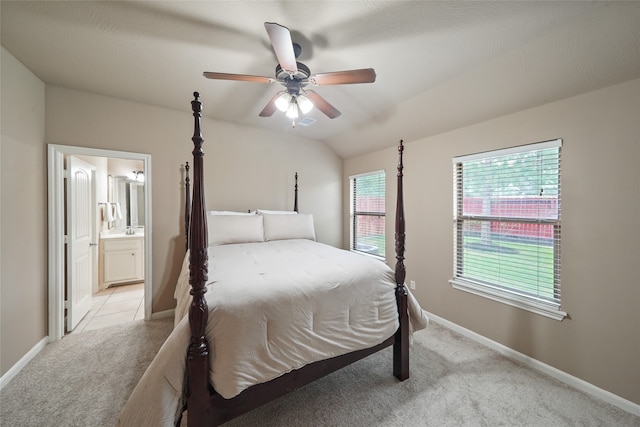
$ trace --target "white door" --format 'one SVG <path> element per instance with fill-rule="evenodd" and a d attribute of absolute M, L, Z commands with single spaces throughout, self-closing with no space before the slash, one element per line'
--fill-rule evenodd
<path fill-rule="evenodd" d="M 93 171 L 95 167 L 73 156 L 69 156 L 67 160 L 68 179 L 66 181 L 66 187 L 67 205 L 66 210 L 67 246 L 67 287 L 66 291 L 67 325 L 67 331 L 72 331 L 92 307 L 93 249 L 95 244 L 93 240 Z"/>

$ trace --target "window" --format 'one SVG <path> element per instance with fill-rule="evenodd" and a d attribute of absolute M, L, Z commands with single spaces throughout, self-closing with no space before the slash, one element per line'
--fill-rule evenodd
<path fill-rule="evenodd" d="M 350 177 L 351 191 L 351 250 L 368 254 L 383 258 L 385 257 L 385 171 L 377 172 Z"/>
<path fill-rule="evenodd" d="M 560 320 L 567 315 L 560 310 L 561 297 L 560 280 L 560 163 L 562 141 L 558 140 L 454 158 L 454 274 L 451 282 L 454 287 Z"/>

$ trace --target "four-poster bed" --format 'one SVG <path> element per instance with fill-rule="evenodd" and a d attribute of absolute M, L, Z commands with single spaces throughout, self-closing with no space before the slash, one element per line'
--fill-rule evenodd
<path fill-rule="evenodd" d="M 289 215 L 267 211 L 235 214 L 207 211 L 204 198 L 203 141 L 200 124 L 202 108 L 197 91 L 191 104 L 194 118 L 192 196 L 187 195 L 185 224 L 188 238 L 188 252 L 176 289 L 176 327 L 137 386 L 119 419 L 119 425 L 136 425 L 154 419 L 155 425 L 179 423 L 184 410 L 189 427 L 219 425 L 386 347 L 393 346 L 393 373 L 400 381 L 409 378 L 409 333 L 426 326 L 426 316 L 405 286 L 404 248 L 405 236 L 403 197 L 403 144 L 399 145 L 397 197 L 395 236 L 396 261 L 395 272 L 380 260 L 315 242 L 312 215 L 298 213 L 296 172 L 294 211 Z M 144 414 L 135 412 L 145 406 Z"/>

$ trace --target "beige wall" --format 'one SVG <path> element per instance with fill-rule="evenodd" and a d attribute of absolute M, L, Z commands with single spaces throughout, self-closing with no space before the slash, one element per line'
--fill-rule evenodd
<path fill-rule="evenodd" d="M 407 280 L 416 280 L 416 296 L 426 310 L 640 405 L 640 277 L 638 244 L 640 237 L 640 79 L 618 85 L 432 137 L 408 142 L 405 151 L 405 201 L 407 228 Z M 570 317 L 560 322 L 454 289 L 448 282 L 452 275 L 452 225 L 453 199 L 451 157 L 460 155 L 548 140 L 563 138 L 562 190 L 562 307 Z M 349 175 L 383 168 L 387 170 L 389 197 L 395 199 L 396 149 L 388 149 L 344 161 L 343 204 L 348 203 L 347 180 Z M 393 230 L 394 204 L 389 201 L 387 230 Z M 387 235 L 388 260 L 393 261 L 393 231 Z M 345 245 L 348 238 L 348 215 L 344 213 Z"/>
<path fill-rule="evenodd" d="M 0 189 L 1 193 L 0 272 L 0 375 L 5 373 L 46 335 L 47 277 L 46 246 L 46 152 L 44 144 L 45 114 L 45 85 L 2 47 L 1 62 L 1 152 Z"/>

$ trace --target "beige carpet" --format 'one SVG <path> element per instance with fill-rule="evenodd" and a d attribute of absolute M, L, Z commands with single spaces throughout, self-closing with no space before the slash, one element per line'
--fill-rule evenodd
<path fill-rule="evenodd" d="M 84 426 L 88 427 L 113 426 L 118 415 L 129 395 L 173 327 L 173 318 L 147 322 L 141 320 L 121 325 L 68 335 L 62 339 L 46 346 L 0 393 L 0 425 L 5 426 L 35 427 Z"/>
<path fill-rule="evenodd" d="M 391 350 L 387 349 L 230 422 L 228 426 L 640 426 L 640 418 L 569 387 L 553 379 L 522 366 L 479 344 L 436 324 L 431 324 L 427 329 L 416 334 L 411 351 L 411 379 L 400 384 L 391 374 Z M 112 426 L 129 393 L 171 328 L 171 320 L 133 323 L 125 327 L 117 327 L 73 335 L 46 347 L 1 393 L 0 423 L 5 426 Z"/>

